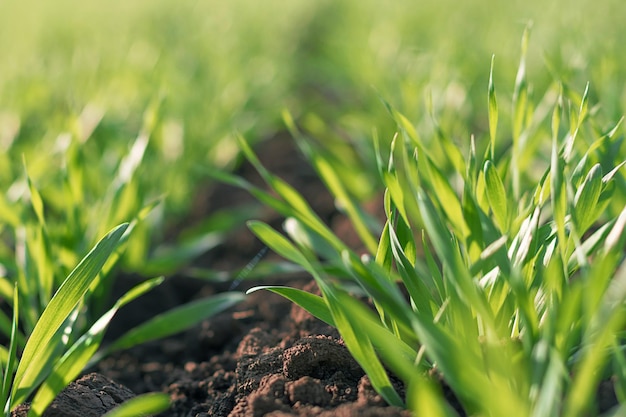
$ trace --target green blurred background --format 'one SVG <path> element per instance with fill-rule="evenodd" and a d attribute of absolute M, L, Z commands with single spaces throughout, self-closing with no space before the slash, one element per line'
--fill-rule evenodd
<path fill-rule="evenodd" d="M 196 166 L 234 169 L 239 159 L 233 131 L 241 132 L 249 141 L 258 142 L 285 132 L 280 111 L 287 109 L 300 125 L 332 152 L 344 152 L 348 143 L 354 151 L 354 158 L 339 158 L 364 186 L 354 189 L 355 198 L 365 199 L 376 190 L 370 140 L 374 128 L 385 141 L 392 137 L 394 126 L 379 98 L 384 98 L 406 115 L 425 136 L 433 131 L 426 103 L 431 96 L 434 112 L 451 137 L 465 147 L 471 134 L 483 141 L 488 131 L 486 96 L 491 56 L 495 54 L 495 81 L 502 114 L 508 113 L 520 54 L 520 40 L 525 27 L 532 22 L 527 68 L 531 91 L 540 97 L 556 78 L 581 94 L 589 80 L 592 105 L 601 102 L 599 124 L 609 126 L 622 116 L 626 99 L 626 60 L 624 56 L 626 3 L 612 0 L 545 1 L 393 1 L 353 0 L 281 1 L 113 0 L 108 2 L 11 0 L 0 2 L 0 184 L 5 195 L 0 204 L 0 219 L 7 224 L 17 224 L 10 214 L 26 197 L 24 160 L 30 177 L 43 194 L 48 216 L 65 228 L 71 218 L 76 229 L 67 235 L 85 235 L 92 243 L 100 232 L 136 214 L 148 201 L 166 194 L 165 202 L 142 237 L 150 243 L 151 230 L 184 218 L 200 183 L 207 185 Z M 131 161 L 132 148 L 140 154 L 130 180 L 122 175 L 124 159 Z M 149 250 L 146 242 L 136 256 Z M 114 182 L 124 182 L 123 193 Z"/>

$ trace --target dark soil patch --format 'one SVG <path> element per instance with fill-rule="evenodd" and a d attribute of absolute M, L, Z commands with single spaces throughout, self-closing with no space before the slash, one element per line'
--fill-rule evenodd
<path fill-rule="evenodd" d="M 98 367 L 99 372 L 137 392 L 164 391 L 172 397 L 172 408 L 161 416 L 336 416 L 409 416 L 408 412 L 387 405 L 374 390 L 358 364 L 354 361 L 334 329 L 314 318 L 298 307 L 273 294 L 260 292 L 251 294 L 249 298 L 231 311 L 223 313 L 181 337 L 138 347 L 104 360 Z M 315 291 L 314 284 L 297 280 L 288 284 Z"/>

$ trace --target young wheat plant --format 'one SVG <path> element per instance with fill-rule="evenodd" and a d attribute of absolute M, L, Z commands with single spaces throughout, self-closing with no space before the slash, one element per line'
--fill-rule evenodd
<path fill-rule="evenodd" d="M 425 140 L 410 121 L 390 105 L 386 105 L 398 128 L 388 151 L 376 140 L 378 171 L 383 185 L 386 220 L 378 231 L 352 198 L 336 170 L 313 141 L 300 132 L 287 114 L 286 121 L 296 140 L 351 221 L 369 253 L 358 257 L 320 220 L 297 190 L 266 170 L 242 138 L 239 145 L 273 191 L 272 195 L 239 178 L 213 172 L 213 176 L 246 189 L 286 217 L 285 236 L 260 221 L 249 221 L 249 228 L 274 251 L 308 271 L 317 282 L 322 297 L 298 289 L 275 286 L 254 287 L 279 293 L 338 329 L 352 355 L 364 369 L 375 388 L 389 404 L 409 407 L 418 415 L 441 416 L 460 415 L 442 396 L 442 383 L 454 393 L 464 414 L 486 416 L 555 416 L 618 415 L 626 411 L 622 404 L 611 410 L 600 410 L 596 396 L 600 381 L 611 379 L 620 404 L 626 396 L 626 358 L 622 344 L 626 313 L 626 268 L 623 262 L 626 216 L 619 124 L 603 131 L 589 107 L 588 86 L 581 97 L 561 83 L 553 83 L 537 105 L 532 102 L 525 71 L 526 34 L 522 43 L 522 57 L 513 94 L 509 135 L 499 129 L 500 110 L 492 75 L 488 85 L 488 139 L 481 153 L 472 136 L 465 156 L 440 126 L 436 139 Z M 393 389 L 388 372 L 402 379 L 406 387 L 405 399 Z M 367 308 L 362 296 L 376 309 Z"/>

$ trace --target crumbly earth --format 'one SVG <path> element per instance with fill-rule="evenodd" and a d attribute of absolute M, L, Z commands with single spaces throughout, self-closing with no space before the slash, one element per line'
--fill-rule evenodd
<path fill-rule="evenodd" d="M 71 383 L 66 389 L 62 391 L 44 413 L 44 417 L 99 417 L 136 395 L 130 389 L 97 373 L 90 373 Z M 12 417 L 26 417 L 30 408 L 29 404 L 24 404 L 17 407 L 11 414 Z"/>
<path fill-rule="evenodd" d="M 138 347 L 106 359 L 98 365 L 98 372 L 130 388 L 135 392 L 164 391 L 172 398 L 172 408 L 160 416 L 222 416 L 226 417 L 265 416 L 410 416 L 407 411 L 388 406 L 372 388 L 368 379 L 345 347 L 335 329 L 319 321 L 298 307 L 273 294 L 258 292 L 250 295 L 248 299 L 230 311 L 222 313 L 195 329 L 180 337 Z M 288 284 L 303 287 L 303 281 L 297 280 Z M 314 284 L 304 285 L 307 290 L 314 291 Z"/>
<path fill-rule="evenodd" d="M 225 417 L 264 416 L 410 416 L 407 411 L 388 406 L 373 389 L 367 377 L 351 356 L 335 330 L 296 306 L 273 294 L 260 292 L 251 294 L 246 301 L 178 337 L 140 346 L 105 359 L 93 371 L 69 386 L 45 413 L 45 417 L 73 416 L 80 417 L 99 417 L 136 393 L 156 391 L 168 393 L 172 401 L 171 408 L 159 416 L 221 416 Z M 315 292 L 314 283 L 303 285 L 303 279 L 288 283 Z M 29 407 L 24 406 L 13 412 L 13 417 L 25 417 Z"/>

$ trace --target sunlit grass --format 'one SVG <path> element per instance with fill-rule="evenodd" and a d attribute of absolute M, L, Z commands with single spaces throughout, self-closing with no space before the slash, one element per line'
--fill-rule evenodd
<path fill-rule="evenodd" d="M 557 81 L 547 88 L 539 104 L 529 98 L 525 56 L 529 38 L 526 32 L 522 42 L 522 57 L 513 91 L 510 132 L 501 132 L 500 100 L 491 75 L 486 91 L 489 127 L 480 149 L 470 131 L 464 156 L 435 118 L 433 138 L 421 136 L 406 116 L 387 104 L 397 129 L 389 151 L 376 140 L 379 179 L 385 187 L 384 206 L 386 221 L 381 229 L 371 228 L 371 222 L 354 206 L 332 163 L 286 118 L 293 134 L 355 227 L 368 253 L 359 257 L 315 215 L 297 191 L 264 169 L 243 139 L 239 144 L 275 194 L 271 195 L 238 179 L 221 177 L 244 188 L 288 218 L 284 228 L 290 240 L 260 221 L 249 222 L 250 229 L 273 250 L 307 270 L 315 279 L 323 296 L 319 297 L 293 288 L 263 286 L 252 290 L 267 289 L 287 297 L 321 319 L 336 326 L 354 356 L 386 402 L 431 415 L 456 415 L 432 375 L 441 375 L 469 415 L 502 416 L 581 416 L 599 413 L 596 394 L 600 381 L 613 376 L 618 399 L 623 399 L 622 328 L 626 324 L 623 257 L 626 211 L 623 207 L 623 151 L 607 156 L 602 149 L 621 149 L 620 121 L 601 130 L 590 111 L 589 86 L 580 96 Z M 386 369 L 400 377 L 407 386 L 406 400 L 393 390 Z M 375 314 L 354 297 L 363 295 L 375 308 Z M 624 412 L 621 406 L 606 415 Z"/>
<path fill-rule="evenodd" d="M 128 224 L 122 224 L 113 230 L 102 239 L 65 279 L 34 324 L 34 328 L 25 336 L 19 328 L 20 314 L 32 312 L 29 308 L 21 306 L 17 282 L 14 288 L 12 300 L 13 312 L 10 334 L 6 334 L 10 339 L 9 349 L 0 348 L 0 359 L 2 380 L 0 401 L 4 415 L 9 416 L 11 410 L 28 399 L 32 399 L 29 415 L 36 416 L 41 414 L 60 391 L 75 378 L 79 375 L 99 346 L 109 322 L 117 310 L 159 283 L 159 279 L 147 281 L 129 292 L 83 334 L 77 335 L 80 319 L 79 314 L 86 295 L 128 230 Z M 163 403 L 163 398 L 154 397 L 153 401 L 161 400 L 159 410 L 165 409 L 168 405 Z M 22 288 L 22 292 L 28 292 L 27 288 Z"/>

